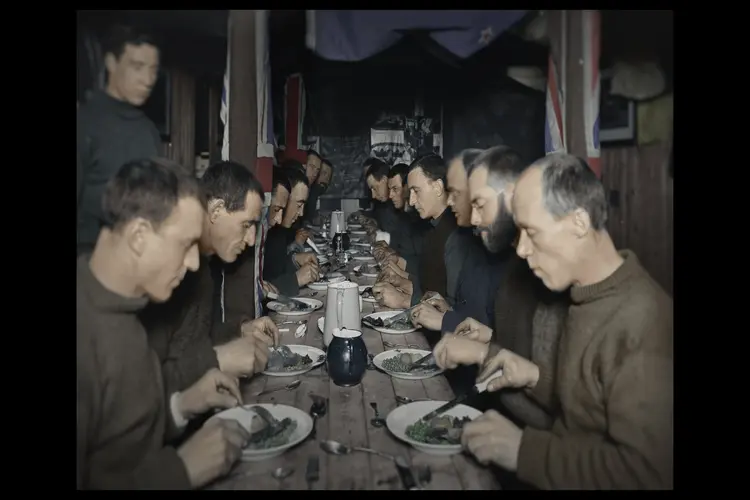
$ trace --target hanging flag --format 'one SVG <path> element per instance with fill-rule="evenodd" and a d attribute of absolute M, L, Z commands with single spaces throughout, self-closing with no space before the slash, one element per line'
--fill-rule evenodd
<path fill-rule="evenodd" d="M 444 48 L 460 58 L 467 58 L 490 43 L 499 35 L 521 19 L 528 12 L 523 10 L 319 10 L 306 10 L 307 21 L 306 46 L 325 59 L 350 62 L 364 60 L 396 44 L 403 35 L 399 30 L 435 30 L 428 35 Z"/>
<path fill-rule="evenodd" d="M 599 68 L 600 50 L 600 12 L 595 10 L 584 10 L 582 14 L 583 18 L 583 64 L 584 86 L 583 96 L 585 133 L 587 150 L 587 162 L 598 177 L 601 177 L 599 130 L 600 78 Z"/>
<path fill-rule="evenodd" d="M 548 154 L 566 151 L 564 130 L 563 115 L 562 111 L 563 95 L 557 70 L 557 66 L 551 51 L 548 58 L 548 73 L 546 95 L 545 145 L 545 152 Z"/>

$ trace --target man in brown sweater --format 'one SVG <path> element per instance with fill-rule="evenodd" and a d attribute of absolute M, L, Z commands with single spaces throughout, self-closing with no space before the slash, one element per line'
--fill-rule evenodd
<path fill-rule="evenodd" d="M 220 266 L 214 266 L 210 259 L 213 255 L 226 263 L 234 262 L 245 249 L 253 246 L 262 206 L 262 187 L 252 173 L 243 166 L 233 162 L 220 162 L 207 169 L 200 182 L 208 202 L 208 210 L 204 213 L 202 234 L 198 244 L 200 251 L 200 266 L 197 272 L 189 274 L 168 302 L 150 305 L 140 316 L 149 333 L 149 341 L 162 362 L 166 389 L 168 394 L 179 391 L 193 383 L 209 369 L 216 368 L 235 377 L 250 376 L 265 369 L 268 356 L 268 346 L 278 342 L 278 327 L 267 317 L 252 320 L 250 315 L 234 318 L 233 322 L 226 322 L 223 312 L 223 275 Z"/>
<path fill-rule="evenodd" d="M 568 154 L 552 154 L 533 163 L 516 184 L 512 202 L 514 218 L 521 231 L 517 252 L 550 290 L 570 290 L 572 303 L 558 351 L 557 375 L 508 350 L 489 348 L 474 361 L 484 366 L 479 381 L 502 369 L 502 376 L 490 383 L 490 391 L 505 388 L 523 389 L 548 408 L 555 409 L 557 416 L 551 430 L 521 429 L 492 410 L 465 427 L 461 443 L 483 463 L 492 462 L 516 473 L 520 479 L 542 489 L 669 489 L 673 487 L 673 315 L 671 299 L 648 274 L 631 251 L 618 252 L 606 230 L 607 206 L 604 188 L 584 161 Z M 453 338 L 452 362 L 466 362 L 459 344 L 471 341 Z"/>
<path fill-rule="evenodd" d="M 195 180 L 149 159 L 125 164 L 109 183 L 103 195 L 104 226 L 100 232 L 92 255 L 80 255 L 77 269 L 77 489 L 183 489 L 202 486 L 230 469 L 239 456 L 248 434 L 237 422 L 214 419 L 177 450 L 164 445 L 166 439 L 179 433 L 171 412 L 188 417 L 215 408 L 232 407 L 241 401 L 237 381 L 217 371 L 210 372 L 171 403 L 172 409 L 165 400 L 159 361 L 148 345 L 146 333 L 135 314 L 150 300 L 166 301 L 189 269 L 196 269 L 198 262 L 197 242 L 202 231 L 203 199 Z"/>

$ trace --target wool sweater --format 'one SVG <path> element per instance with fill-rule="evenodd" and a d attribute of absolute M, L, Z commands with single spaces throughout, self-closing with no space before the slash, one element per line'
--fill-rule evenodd
<path fill-rule="evenodd" d="M 518 457 L 517 476 L 523 481 L 542 489 L 671 489 L 673 485 L 673 301 L 648 274 L 631 251 L 621 251 L 624 262 L 611 276 L 596 284 L 571 288 L 572 301 L 558 352 L 557 377 L 540 366 L 540 379 L 531 394 L 546 406 L 559 404 L 560 410 L 551 430 L 524 429 Z"/>
<path fill-rule="evenodd" d="M 174 448 L 164 445 L 166 439 L 176 432 L 164 395 L 160 365 L 156 355 L 149 347 L 145 330 L 135 314 L 146 305 L 147 299 L 123 297 L 105 288 L 94 276 L 88 266 L 89 255 L 79 257 L 77 274 L 77 489 L 190 489 L 191 485 L 184 464 Z"/>

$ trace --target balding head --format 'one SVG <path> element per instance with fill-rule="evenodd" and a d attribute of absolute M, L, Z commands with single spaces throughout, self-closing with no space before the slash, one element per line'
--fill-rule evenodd
<path fill-rule="evenodd" d="M 516 183 L 512 204 L 512 209 L 516 224 L 521 232 L 517 251 L 519 256 L 527 260 L 530 267 L 544 282 L 549 289 L 559 291 L 567 289 L 575 280 L 575 273 L 579 263 L 584 256 L 588 242 L 600 231 L 604 230 L 607 217 L 607 206 L 603 187 L 584 160 L 568 154 L 553 154 L 536 161 L 523 173 Z"/>

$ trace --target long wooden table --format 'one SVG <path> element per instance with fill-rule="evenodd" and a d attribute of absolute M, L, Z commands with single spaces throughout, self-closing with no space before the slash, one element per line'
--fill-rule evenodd
<path fill-rule="evenodd" d="M 390 460 L 366 453 L 356 452 L 346 456 L 331 456 L 321 450 L 318 442 L 329 438 L 351 446 L 369 447 L 391 455 L 409 457 L 414 466 L 427 465 L 431 468 L 432 478 L 426 489 L 435 490 L 475 490 L 500 488 L 493 473 L 464 454 L 445 457 L 427 455 L 398 440 L 384 427 L 376 428 L 369 422 L 375 415 L 370 403 L 376 403 L 380 416 L 384 418 L 397 406 L 395 395 L 418 399 L 450 400 L 455 396 L 445 377 L 441 375 L 420 381 L 399 380 L 377 370 L 368 370 L 361 384 L 353 387 L 337 387 L 329 378 L 324 365 L 298 377 L 280 377 L 256 376 L 242 387 L 244 403 L 276 403 L 294 406 L 308 412 L 312 404 L 311 393 L 328 398 L 327 414 L 318 420 L 316 441 L 309 439 L 278 457 L 262 462 L 243 462 L 238 464 L 229 475 L 213 484 L 211 489 L 248 489 L 257 490 L 308 489 L 305 474 L 308 458 L 317 454 L 320 462 L 320 479 L 311 486 L 316 490 L 382 490 L 403 489 L 396 468 Z M 322 334 L 317 327 L 317 319 L 325 314 L 326 292 L 314 292 L 306 288 L 299 296 L 316 298 L 323 301 L 324 307 L 305 317 L 272 316 L 275 321 L 299 319 L 307 319 L 307 333 L 302 339 L 293 337 L 297 325 L 281 325 L 290 331 L 281 333 L 281 344 L 304 344 L 324 348 Z M 383 334 L 363 326 L 363 336 L 369 353 L 375 355 L 385 350 L 383 341 L 404 346 L 410 344 L 429 349 L 426 339 L 419 331 L 403 335 Z M 266 389 L 284 386 L 297 379 L 301 379 L 301 385 L 293 391 L 282 390 L 260 397 L 253 396 Z M 294 468 L 294 473 L 283 481 L 277 481 L 270 473 L 281 466 Z M 364 302 L 362 315 L 385 309 L 370 303 Z M 362 284 L 372 284 L 372 279 L 352 278 Z"/>

